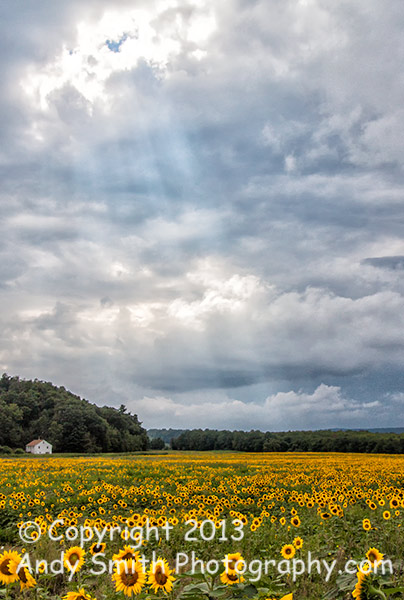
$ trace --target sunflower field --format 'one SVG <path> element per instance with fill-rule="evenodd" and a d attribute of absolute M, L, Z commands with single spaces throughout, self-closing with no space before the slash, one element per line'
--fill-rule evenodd
<path fill-rule="evenodd" d="M 404 455 L 393 455 L 267 453 L 263 454 L 174 452 L 165 455 L 100 456 L 90 457 L 22 457 L 0 459 L 0 597 L 9 599 L 20 598 L 82 600 L 106 600 L 129 597 L 157 599 L 214 600 L 250 598 L 260 600 L 308 600 L 404 598 L 404 545 L 403 526 L 404 504 Z"/>

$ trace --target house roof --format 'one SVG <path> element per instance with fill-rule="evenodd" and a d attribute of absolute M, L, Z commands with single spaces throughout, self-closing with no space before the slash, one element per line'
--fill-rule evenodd
<path fill-rule="evenodd" d="M 35 446 L 41 442 L 45 440 L 39 439 L 37 439 L 32 441 L 26 446 L 31 446 L 29 447 Z"/>

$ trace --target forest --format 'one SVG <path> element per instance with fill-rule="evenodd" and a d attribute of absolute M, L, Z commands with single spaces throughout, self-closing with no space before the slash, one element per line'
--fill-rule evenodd
<path fill-rule="evenodd" d="M 382 453 L 395 454 L 404 453 L 404 434 L 388 433 L 375 433 L 367 431 L 355 431 L 351 430 L 343 431 L 326 430 L 312 431 L 266 432 L 255 430 L 247 432 L 243 431 L 212 430 L 193 429 L 184 432 L 171 440 L 171 447 L 176 450 L 228 450 L 248 452 L 341 452 Z"/>
<path fill-rule="evenodd" d="M 50 383 L 37 380 L 25 380 L 3 374 L 0 380 L 0 447 L 14 449 L 23 448 L 33 439 L 43 438 L 52 444 L 54 452 L 81 452 L 88 453 L 111 452 L 130 452 L 144 450 L 148 447 L 149 443 L 146 431 L 141 425 L 136 414 L 130 414 L 122 404 L 119 409 L 105 406 L 99 407 L 73 394 L 62 387 L 57 387 Z"/>

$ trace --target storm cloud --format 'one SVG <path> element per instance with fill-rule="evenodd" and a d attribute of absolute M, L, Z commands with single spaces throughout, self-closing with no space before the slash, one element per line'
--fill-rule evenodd
<path fill-rule="evenodd" d="M 148 426 L 285 429 L 327 427 L 391 426 L 403 418 L 404 378 L 404 187 L 403 35 L 404 5 L 394 0 L 387 7 L 374 0 L 335 3 L 327 0 L 224 0 L 115 0 L 42 2 L 6 0 L 0 6 L 3 49 L 1 57 L 0 164 L 2 217 L 0 223 L 0 367 L 9 374 L 54 381 L 98 404 L 127 405 Z"/>

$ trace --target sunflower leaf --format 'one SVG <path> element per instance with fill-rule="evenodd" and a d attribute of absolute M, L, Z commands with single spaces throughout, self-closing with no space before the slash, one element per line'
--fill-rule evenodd
<path fill-rule="evenodd" d="M 383 589 L 384 594 L 388 597 L 393 594 L 404 592 L 404 587 L 395 587 L 397 588 Z"/>

